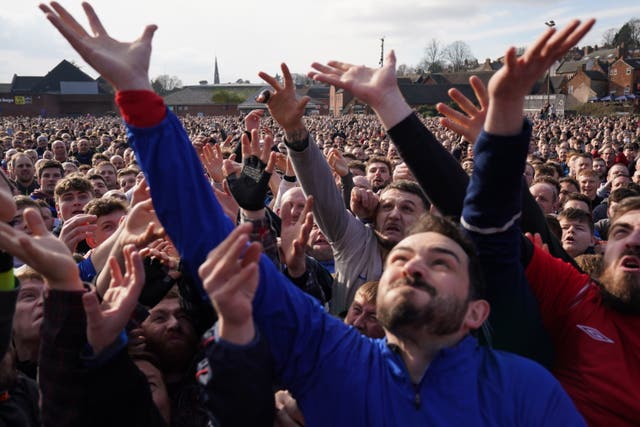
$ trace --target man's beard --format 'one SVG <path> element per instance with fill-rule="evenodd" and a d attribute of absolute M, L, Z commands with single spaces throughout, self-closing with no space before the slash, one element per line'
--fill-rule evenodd
<path fill-rule="evenodd" d="M 406 298 L 391 307 L 379 306 L 378 311 L 378 320 L 385 329 L 397 335 L 401 336 L 413 330 L 422 330 L 432 335 L 439 336 L 449 335 L 459 330 L 464 319 L 468 307 L 469 301 L 461 301 L 452 296 L 446 297 L 439 296 L 436 289 L 431 285 L 419 279 L 402 278 L 396 281 L 394 285 L 406 284 L 421 289 L 430 294 L 431 299 L 425 306 L 419 307 L 412 301 Z"/>
<path fill-rule="evenodd" d="M 623 314 L 640 314 L 640 275 L 636 273 L 619 272 L 616 276 L 616 266 L 612 265 L 605 269 L 600 278 L 599 286 L 603 304 Z"/>

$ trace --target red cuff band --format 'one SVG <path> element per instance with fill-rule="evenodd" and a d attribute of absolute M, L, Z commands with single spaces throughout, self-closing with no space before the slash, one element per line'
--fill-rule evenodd
<path fill-rule="evenodd" d="M 162 98 L 152 91 L 141 90 L 137 91 L 124 91 L 116 93 L 116 102 L 126 123 L 132 126 L 143 128 L 153 127 L 159 124 L 166 116 L 167 109 Z"/>

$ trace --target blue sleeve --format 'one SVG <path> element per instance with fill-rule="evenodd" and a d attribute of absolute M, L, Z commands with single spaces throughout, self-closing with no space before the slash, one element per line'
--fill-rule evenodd
<path fill-rule="evenodd" d="M 203 168 L 182 125 L 175 115 L 168 110 L 166 117 L 159 125 L 149 128 L 136 128 L 128 125 L 128 135 L 150 188 L 154 207 L 158 218 L 172 240 L 184 263 L 185 269 L 197 285 L 203 299 L 208 299 L 198 275 L 198 269 L 210 251 L 218 245 L 229 233 L 233 228 L 231 221 L 225 215 L 216 199 L 211 186 L 205 176 Z"/>
<path fill-rule="evenodd" d="M 233 226 L 222 210 L 205 176 L 200 162 L 180 122 L 170 111 L 158 126 L 150 128 L 128 127 L 129 136 L 150 188 L 156 214 L 178 250 L 188 271 L 197 282 L 204 298 L 208 298 L 202 287 L 197 271 L 209 252 L 229 234 Z M 254 298 L 254 320 L 270 346 L 275 362 L 275 374 L 293 393 L 301 392 L 318 378 L 320 362 L 338 354 L 336 346 L 349 346 L 348 336 L 355 340 L 360 333 L 346 327 L 338 320 L 326 314 L 320 305 L 293 285 L 282 275 L 268 258 L 262 255 L 260 262 L 259 285 Z"/>
<path fill-rule="evenodd" d="M 79 273 L 80 271 L 80 277 L 83 282 L 92 282 L 95 277 L 97 273 L 93 264 L 91 260 L 91 255 L 85 259 L 78 263 Z"/>
<path fill-rule="evenodd" d="M 519 221 L 522 207 L 522 175 L 527 154 L 531 130 L 530 124 L 526 121 L 520 134 L 512 137 L 502 137 L 481 133 L 475 146 L 474 169 L 464 202 L 461 223 L 476 245 L 486 284 L 486 298 L 492 307 L 489 320 L 492 331 L 492 344 L 497 348 L 525 356 L 547 366 L 552 364 L 552 344 L 543 326 L 537 302 L 527 283 L 520 258 L 522 237 Z"/>

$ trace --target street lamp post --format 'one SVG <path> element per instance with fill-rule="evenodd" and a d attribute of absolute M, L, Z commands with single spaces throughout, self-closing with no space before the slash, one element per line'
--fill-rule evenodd
<path fill-rule="evenodd" d="M 550 84 L 551 70 L 552 64 L 549 68 L 547 78 L 547 88 L 546 105 L 550 107 Z M 550 28 L 554 28 L 556 24 L 554 20 L 550 20 L 545 22 L 545 25 Z"/>

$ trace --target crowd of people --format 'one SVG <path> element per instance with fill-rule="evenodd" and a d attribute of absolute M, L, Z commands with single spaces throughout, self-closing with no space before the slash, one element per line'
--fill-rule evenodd
<path fill-rule="evenodd" d="M 449 93 L 460 109 L 438 104 L 439 118 L 422 118 L 407 105 L 397 85 L 394 53 L 377 70 L 340 62 L 312 63 L 311 78 L 350 91 L 377 114 L 303 117 L 307 98 L 297 98 L 289 69 L 282 63 L 282 80 L 258 73 L 271 88 L 256 99 L 266 106 L 243 117 L 176 117 L 151 89 L 148 72 L 154 26 L 147 26 L 140 38 L 128 44 L 112 40 L 89 3 L 82 4 L 90 23 L 90 35 L 59 3 L 40 6 L 46 17 L 92 67 L 113 85 L 122 117 L 0 118 L 2 166 L 0 196 L 0 426 L 104 426 L 549 425 L 637 425 L 640 420 L 640 200 L 640 119 L 636 117 L 524 117 L 524 98 L 538 78 L 589 31 L 595 21 L 573 21 L 561 30 L 549 29 L 519 57 L 509 48 L 503 66 L 485 87 L 477 77 L 470 80 L 477 99 L 471 101 L 453 88 Z"/>

